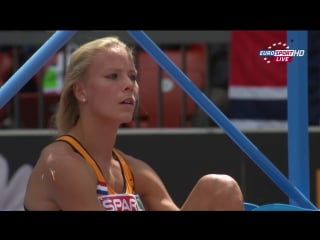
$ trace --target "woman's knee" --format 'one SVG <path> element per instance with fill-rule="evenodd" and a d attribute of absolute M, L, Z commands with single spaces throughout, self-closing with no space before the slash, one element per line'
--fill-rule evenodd
<path fill-rule="evenodd" d="M 238 209 L 243 207 L 243 197 L 242 192 L 238 183 L 235 179 L 228 175 L 224 174 L 207 174 L 199 179 L 197 184 L 199 189 L 205 193 L 210 194 L 215 201 L 217 205 L 221 204 L 221 206 L 233 208 Z"/>

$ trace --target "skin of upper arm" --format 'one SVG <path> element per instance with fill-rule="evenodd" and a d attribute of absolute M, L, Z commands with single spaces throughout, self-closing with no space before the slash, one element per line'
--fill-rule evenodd
<path fill-rule="evenodd" d="M 71 211 L 88 210 L 105 210 L 100 203 L 97 197 L 96 190 L 97 179 L 93 170 L 85 160 L 80 155 L 73 152 L 69 153 L 63 152 L 51 154 L 45 157 L 44 182 L 46 188 L 49 196 L 61 210 Z"/>
<path fill-rule="evenodd" d="M 173 201 L 166 188 L 162 181 L 158 175 L 148 164 L 141 160 L 133 157 L 129 155 L 124 155 L 133 173 L 135 185 L 135 191 L 140 197 L 143 203 L 146 210 L 158 211 L 163 210 L 167 211 L 172 210 L 180 210 Z"/>

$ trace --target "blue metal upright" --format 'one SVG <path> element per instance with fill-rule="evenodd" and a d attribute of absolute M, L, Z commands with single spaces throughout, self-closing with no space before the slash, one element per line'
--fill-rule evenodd
<path fill-rule="evenodd" d="M 287 64 L 287 75 L 288 97 L 288 117 L 288 175 L 289 179 L 306 197 L 310 198 L 309 181 L 310 181 L 309 174 L 309 150 L 308 127 L 308 48 L 307 43 L 308 35 L 307 37 L 308 31 L 287 31 L 287 38 L 288 44 L 291 50 L 295 50 L 296 56 L 293 56 L 292 61 Z M 291 198 L 288 200 L 292 204 L 301 206 L 300 203 Z"/>

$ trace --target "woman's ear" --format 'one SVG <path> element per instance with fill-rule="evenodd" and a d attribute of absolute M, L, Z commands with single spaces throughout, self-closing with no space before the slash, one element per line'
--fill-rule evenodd
<path fill-rule="evenodd" d="M 86 102 L 87 100 L 86 96 L 86 92 L 85 91 L 82 83 L 80 82 L 75 82 L 73 85 L 73 91 L 75 96 L 78 101 L 82 102 Z"/>

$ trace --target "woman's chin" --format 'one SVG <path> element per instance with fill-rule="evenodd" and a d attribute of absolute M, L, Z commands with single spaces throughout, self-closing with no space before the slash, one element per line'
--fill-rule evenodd
<path fill-rule="evenodd" d="M 134 121 L 132 117 L 128 118 L 123 118 L 120 122 L 120 124 L 130 124 Z"/>

